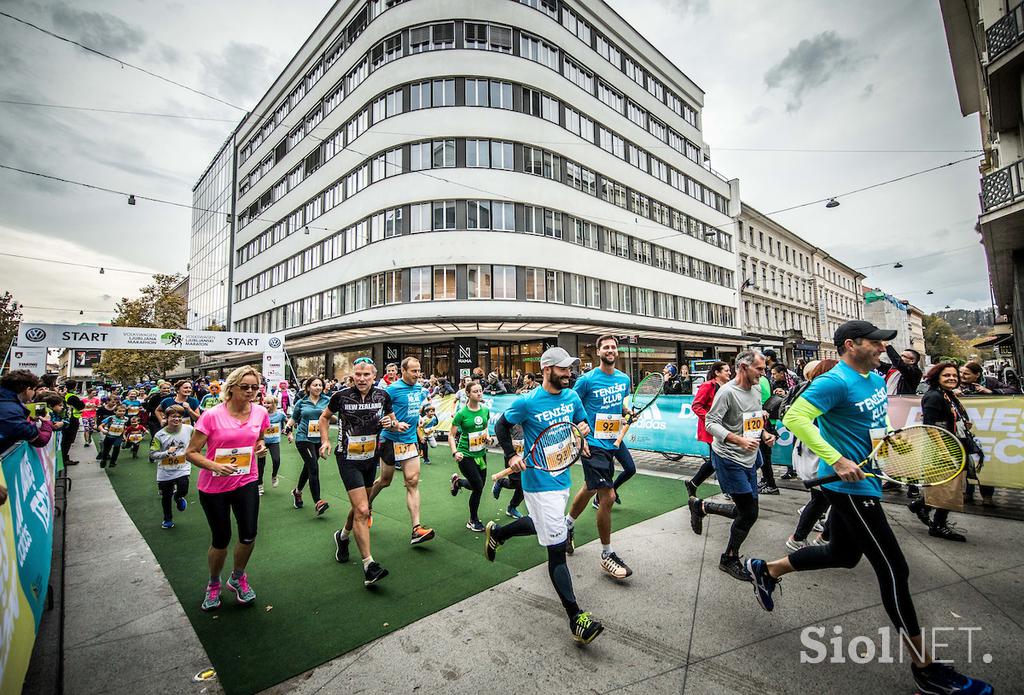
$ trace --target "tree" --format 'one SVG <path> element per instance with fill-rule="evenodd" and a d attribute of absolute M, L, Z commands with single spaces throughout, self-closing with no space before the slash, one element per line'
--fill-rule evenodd
<path fill-rule="evenodd" d="M 181 275 L 155 274 L 152 283 L 141 290 L 141 296 L 133 298 L 122 298 L 116 308 L 116 316 L 112 322 L 113 326 L 179 329 L 186 329 L 187 300 L 173 291 L 182 279 Z M 116 381 L 131 382 L 146 376 L 164 375 L 176 365 L 187 353 L 182 351 L 138 350 L 106 350 L 94 371 Z"/>
<path fill-rule="evenodd" d="M 924 315 L 923 324 L 926 352 L 931 359 L 933 363 L 949 360 L 966 361 L 970 356 L 972 349 L 967 343 L 957 336 L 949 323 L 944 319 L 936 315 Z"/>
<path fill-rule="evenodd" d="M 19 325 L 22 319 L 21 309 L 10 292 L 6 290 L 0 297 L 0 350 L 6 351 L 11 344 L 18 331 Z"/>

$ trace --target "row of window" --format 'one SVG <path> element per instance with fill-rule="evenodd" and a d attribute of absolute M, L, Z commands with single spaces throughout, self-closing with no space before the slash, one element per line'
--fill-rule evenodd
<path fill-rule="evenodd" d="M 512 170 L 544 177 L 572 187 L 694 238 L 730 249 L 731 238 L 724 232 L 701 222 L 604 176 L 550 151 L 520 143 L 492 140 L 458 138 L 427 141 L 398 147 L 376 154 L 337 180 L 314 198 L 301 205 L 285 217 L 237 249 L 235 263 L 240 266 L 299 230 L 311 224 L 322 215 L 373 183 L 410 171 L 458 166 Z M 246 212 L 239 217 L 240 228 L 249 223 Z M 732 286 L 731 271 L 722 270 L 729 275 L 728 286 Z M 270 202 L 278 198 L 275 192 Z"/>
<path fill-rule="evenodd" d="M 416 203 L 380 211 L 311 245 L 276 264 L 236 284 L 234 289 L 235 301 L 241 301 L 278 286 L 294 278 L 375 242 L 402 235 L 442 231 L 496 231 L 528 234 L 557 239 L 695 279 L 730 288 L 734 287 L 734 271 L 603 226 L 597 225 L 564 212 L 526 204 L 494 200 L 442 200 Z M 250 243 L 241 252 L 249 253 Z"/>
<path fill-rule="evenodd" d="M 385 11 L 408 0 L 368 0 L 367 4 L 356 13 L 340 34 L 276 108 L 266 113 L 260 128 L 239 151 L 240 162 L 245 163 L 326 72 L 365 29 L 368 23 Z M 561 24 L 568 30 L 690 124 L 697 128 L 697 111 L 633 61 L 570 8 L 561 4 Z M 465 48 L 480 48 L 512 53 L 512 33 L 509 27 L 490 28 L 485 24 L 466 22 Z M 454 23 L 446 23 L 414 28 L 410 34 L 410 53 L 433 49 L 454 47 Z M 401 36 L 395 35 L 377 44 L 370 52 L 365 63 L 361 60 L 332 91 L 339 100 L 343 84 L 354 73 L 358 76 L 372 64 L 374 69 L 401 56 Z M 543 11 L 555 21 L 559 21 L 559 9 L 555 0 L 517 0 Z"/>
<path fill-rule="evenodd" d="M 772 293 L 793 301 L 800 301 L 806 303 L 813 301 L 813 281 L 809 278 L 802 278 L 763 262 L 759 264 L 757 258 L 750 258 L 750 271 L 748 276 L 748 257 L 741 255 L 741 276 L 746 280 L 750 280 L 752 288 Z"/>
<path fill-rule="evenodd" d="M 495 300 L 544 302 L 571 305 L 627 314 L 730 328 L 735 327 L 735 308 L 556 270 L 506 265 L 460 264 L 399 269 L 373 274 L 235 322 L 235 330 L 250 332 L 276 332 L 388 305 L 414 302 L 460 300 Z"/>

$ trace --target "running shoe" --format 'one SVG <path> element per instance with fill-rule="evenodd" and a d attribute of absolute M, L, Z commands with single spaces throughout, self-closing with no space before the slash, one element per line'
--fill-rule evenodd
<path fill-rule="evenodd" d="M 566 551 L 567 555 L 573 555 L 575 550 L 574 539 L 574 524 L 567 524 L 567 538 L 565 543 L 566 547 Z"/>
<path fill-rule="evenodd" d="M 434 538 L 435 534 L 434 530 L 419 524 L 413 527 L 411 536 L 410 545 L 416 545 L 430 540 Z"/>
<path fill-rule="evenodd" d="M 951 526 L 947 524 L 942 525 L 932 525 L 929 530 L 929 535 L 933 537 L 939 538 L 950 541 L 959 542 L 966 542 L 966 536 L 958 532 Z"/>
<path fill-rule="evenodd" d="M 926 506 L 923 499 L 919 498 L 908 504 L 908 509 L 915 514 L 920 521 L 925 525 L 930 527 L 933 524 L 930 516 L 930 511 Z"/>
<path fill-rule="evenodd" d="M 453 473 L 450 480 L 450 492 L 453 497 L 457 496 L 460 490 L 459 477 L 458 473 Z"/>
<path fill-rule="evenodd" d="M 745 567 L 739 556 L 734 556 L 728 557 L 724 555 L 720 558 L 719 569 L 736 579 L 742 581 L 752 581 L 752 577 Z"/>
<path fill-rule="evenodd" d="M 279 479 L 277 476 L 273 476 L 272 479 L 272 487 L 276 488 L 277 487 L 279 486 Z"/>
<path fill-rule="evenodd" d="M 971 678 L 959 673 L 951 665 L 934 662 L 923 668 L 912 665 L 911 670 L 919 692 L 923 695 L 990 695 L 994 693 L 994 687 L 983 681 Z"/>
<path fill-rule="evenodd" d="M 317 516 L 322 516 L 329 508 L 329 504 L 324 500 L 320 500 L 316 502 L 315 508 Z"/>
<path fill-rule="evenodd" d="M 108 465 L 109 468 L 112 468 L 117 466 L 117 462 L 112 460 L 111 460 Z"/>
<path fill-rule="evenodd" d="M 303 508 L 303 504 L 302 493 L 297 489 L 292 489 L 291 493 L 293 497 L 293 506 L 295 509 L 299 509 Z"/>
<path fill-rule="evenodd" d="M 500 498 L 500 494 L 502 489 L 501 480 L 497 480 L 492 486 L 491 493 L 495 500 L 497 500 Z"/>
<path fill-rule="evenodd" d="M 466 528 L 474 532 L 479 532 L 481 533 L 485 531 L 485 526 L 479 521 L 475 521 L 471 520 L 466 523 Z"/>
<path fill-rule="evenodd" d="M 755 596 L 759 604 L 764 610 L 771 612 L 774 607 L 774 600 L 772 595 L 776 587 L 780 584 L 779 580 L 770 576 L 766 562 L 761 559 L 751 558 L 746 561 L 745 568 L 749 575 L 754 586 Z"/>
<path fill-rule="evenodd" d="M 182 497 L 179 497 L 176 502 L 176 505 L 179 512 L 184 512 L 186 509 L 188 504 L 186 498 Z"/>
<path fill-rule="evenodd" d="M 220 607 L 221 603 L 220 595 L 222 586 L 220 582 L 212 583 L 212 582 L 207 585 L 204 599 L 201 605 L 202 611 L 211 611 Z"/>
<path fill-rule="evenodd" d="M 617 579 L 624 579 L 632 575 L 632 570 L 613 552 L 607 555 L 602 557 L 601 568 L 609 575 Z"/>
<path fill-rule="evenodd" d="M 574 641 L 584 644 L 588 644 L 594 640 L 604 629 L 603 625 L 588 612 L 580 612 L 572 619 L 570 619 L 570 628 L 572 632 Z"/>
<path fill-rule="evenodd" d="M 166 520 L 162 522 L 161 527 L 164 529 L 169 529 L 174 528 L 175 524 L 172 520 Z"/>
<path fill-rule="evenodd" d="M 703 520 L 706 514 L 703 508 L 703 501 L 692 495 L 688 501 L 688 506 L 690 514 L 690 520 L 691 528 L 696 535 L 701 535 L 703 528 Z"/>
<path fill-rule="evenodd" d="M 388 570 L 380 566 L 376 561 L 371 561 L 364 571 L 364 587 L 368 587 L 378 582 L 384 578 L 389 574 Z"/>
<path fill-rule="evenodd" d="M 685 480 L 684 483 L 689 497 L 697 497 L 698 485 L 693 484 L 692 480 Z"/>
<path fill-rule="evenodd" d="M 809 538 L 802 541 L 797 540 L 791 535 L 786 542 L 786 546 L 790 551 L 795 551 L 805 547 L 810 547 L 824 545 L 828 543 L 819 537 L 812 539 Z"/>
<path fill-rule="evenodd" d="M 254 601 L 256 597 L 256 593 L 249 585 L 247 578 L 247 574 L 244 573 L 236 579 L 232 576 L 227 581 L 227 586 L 235 593 L 238 603 L 245 605 L 251 605 Z"/>
<path fill-rule="evenodd" d="M 598 493 L 593 496 L 591 503 L 592 508 L 596 510 L 599 509 L 600 504 L 599 503 L 599 493 Z"/>
<path fill-rule="evenodd" d="M 505 510 L 506 516 L 516 519 L 522 518 L 523 514 L 515 507 L 509 506 Z"/>
<path fill-rule="evenodd" d="M 819 533 L 823 533 L 825 529 L 824 524 L 820 521 L 816 521 L 813 526 L 813 531 Z"/>
<path fill-rule="evenodd" d="M 782 480 L 790 480 L 798 478 L 797 474 L 795 472 L 792 468 L 788 468 L 786 472 L 779 478 Z"/>
<path fill-rule="evenodd" d="M 262 485 L 258 485 L 258 495 L 263 497 L 264 493 L 264 486 Z"/>
<path fill-rule="evenodd" d="M 485 525 L 484 538 L 484 551 L 485 557 L 489 562 L 494 562 L 497 548 L 502 544 L 492 534 L 497 525 L 494 521 L 490 521 Z"/>
<path fill-rule="evenodd" d="M 341 538 L 342 532 L 339 530 L 335 532 L 334 537 L 336 544 L 336 561 L 340 563 L 347 563 L 349 560 L 349 538 Z"/>
<path fill-rule="evenodd" d="M 775 486 L 770 485 L 764 482 L 762 482 L 758 487 L 758 495 L 780 495 L 779 489 Z"/>
<path fill-rule="evenodd" d="M 914 485 L 907 486 L 906 497 L 909 499 L 915 499 L 920 497 L 920 491 L 918 487 Z"/>

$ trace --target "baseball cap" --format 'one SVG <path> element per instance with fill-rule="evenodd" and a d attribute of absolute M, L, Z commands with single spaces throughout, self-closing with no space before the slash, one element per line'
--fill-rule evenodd
<path fill-rule="evenodd" d="M 834 343 L 837 347 L 843 345 L 847 339 L 853 339 L 864 338 L 870 340 L 876 340 L 889 341 L 895 338 L 897 334 L 897 330 L 889 330 L 881 329 L 868 321 L 858 320 L 852 320 L 844 323 L 837 328 L 834 334 Z"/>
<path fill-rule="evenodd" d="M 564 349 L 560 347 L 551 347 L 543 353 L 540 359 L 540 364 L 541 368 L 550 367 L 558 367 L 565 368 L 573 366 L 579 359 L 572 356 Z"/>

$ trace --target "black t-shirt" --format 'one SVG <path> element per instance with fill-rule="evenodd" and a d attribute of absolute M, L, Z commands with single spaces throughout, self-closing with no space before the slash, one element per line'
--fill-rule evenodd
<path fill-rule="evenodd" d="M 339 425 L 338 445 L 336 450 L 339 454 L 348 451 L 348 437 L 353 436 L 366 437 L 378 435 L 381 429 L 380 419 L 392 411 L 392 401 L 387 391 L 373 386 L 365 397 L 354 387 L 348 387 L 334 393 L 329 400 L 328 409 L 338 417 Z"/>

